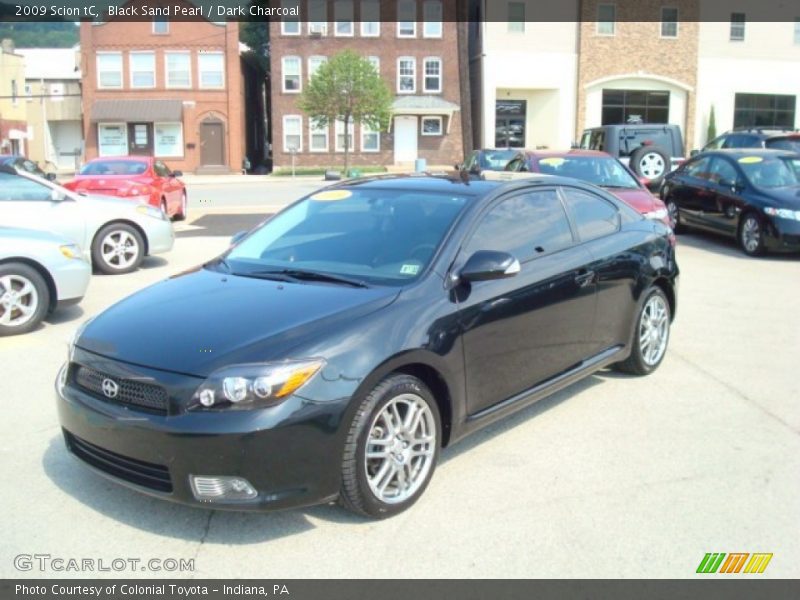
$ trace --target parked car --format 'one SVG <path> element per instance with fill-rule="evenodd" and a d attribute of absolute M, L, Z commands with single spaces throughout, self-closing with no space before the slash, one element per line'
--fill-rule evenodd
<path fill-rule="evenodd" d="M 66 239 L 47 232 L 5 227 L 0 227 L 0 336 L 5 336 L 26 333 L 36 328 L 43 319 L 59 307 L 79 302 L 84 296 L 90 280 L 91 267 L 76 244 Z"/>
<path fill-rule="evenodd" d="M 692 227 L 736 237 L 741 248 L 746 255 L 756 256 L 767 250 L 800 251 L 800 154 L 765 149 L 710 150 L 694 157 L 665 180 L 661 195 L 676 224 L 677 231 Z"/>
<path fill-rule="evenodd" d="M 0 165 L 8 166 L 20 172 L 27 172 L 51 181 L 56 181 L 56 174 L 52 172 L 47 173 L 40 168 L 37 164 L 21 155 L 0 155 Z"/>
<path fill-rule="evenodd" d="M 702 151 L 737 148 L 767 148 L 800 153 L 800 131 L 795 130 L 783 129 L 739 128 L 725 133 L 715 138 L 704 146 Z M 695 149 L 692 156 L 698 153 Z"/>
<path fill-rule="evenodd" d="M 503 148 L 505 149 L 484 149 L 474 150 L 463 164 L 454 165 L 456 170 L 463 170 L 472 175 L 479 175 L 484 171 L 502 171 L 510 159 L 516 155 L 517 151 L 514 149 Z"/>
<path fill-rule="evenodd" d="M 123 198 L 137 202 L 142 202 L 161 209 L 174 220 L 182 220 L 186 219 L 188 198 L 184 183 L 179 179 L 183 172 L 170 170 L 162 161 L 151 157 L 141 156 L 126 156 L 109 158 L 96 158 L 83 165 L 75 178 L 63 184 L 66 188 L 81 194 L 99 194 Z"/>
<path fill-rule="evenodd" d="M 584 150 L 573 150 L 565 152 L 537 151 L 527 151 L 519 152 L 511 159 L 506 167 L 506 171 L 540 173 L 570 177 L 593 184 L 606 189 L 647 218 L 660 220 L 671 227 L 672 223 L 663 202 L 651 193 L 645 185 L 626 167 L 617 159 L 603 152 Z"/>
<path fill-rule="evenodd" d="M 667 173 L 673 170 L 685 160 L 682 134 L 679 126 L 672 124 L 629 124 L 607 125 L 584 130 L 579 145 L 579 149 L 603 151 L 619 159 L 630 168 L 637 176 L 646 178 L 650 186 L 657 188 Z"/>
<path fill-rule="evenodd" d="M 426 175 L 367 178 L 335 185 L 303 198 L 242 237 L 219 258 L 143 290 L 110 307 L 77 332 L 57 381 L 58 410 L 69 452 L 104 475 L 160 498 L 213 508 L 261 510 L 339 501 L 351 511 L 384 518 L 406 509 L 420 497 L 431 478 L 442 447 L 610 364 L 640 376 L 656 370 L 665 355 L 675 308 L 678 271 L 670 230 L 658 221 L 647 220 L 609 192 L 574 180 L 548 176 L 511 182 L 467 180 L 456 174 L 446 177 Z"/>
<path fill-rule="evenodd" d="M 8 167 L 0 166 L 0 224 L 53 232 L 74 242 L 99 271 L 109 274 L 125 273 L 136 270 L 145 256 L 171 251 L 174 241 L 172 225 L 160 209 L 141 203 L 135 203 L 117 198 L 98 196 L 81 196 L 53 183 L 24 172 L 18 172 Z"/>

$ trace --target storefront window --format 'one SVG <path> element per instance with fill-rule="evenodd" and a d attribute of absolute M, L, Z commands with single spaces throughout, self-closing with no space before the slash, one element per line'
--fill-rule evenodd
<path fill-rule="evenodd" d="M 179 157 L 183 156 L 183 148 L 182 123 L 156 123 L 154 128 L 155 132 L 154 137 L 155 146 L 154 151 L 155 155 L 161 157 Z"/>
<path fill-rule="evenodd" d="M 796 95 L 752 94 L 736 93 L 735 98 L 734 127 L 765 127 L 794 128 L 795 121 Z"/>
<path fill-rule="evenodd" d="M 611 124 L 642 123 L 669 123 L 669 111 L 670 91 L 662 91 L 604 89 L 602 100 L 602 125 Z"/>
<path fill-rule="evenodd" d="M 98 124 L 98 152 L 99 156 L 120 156 L 128 154 L 127 130 L 126 124 Z"/>

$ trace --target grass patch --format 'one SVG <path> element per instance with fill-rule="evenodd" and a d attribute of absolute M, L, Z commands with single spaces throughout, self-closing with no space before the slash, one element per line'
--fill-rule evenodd
<path fill-rule="evenodd" d="M 327 170 L 336 170 L 341 171 L 341 167 L 335 167 L 331 169 L 324 167 L 296 167 L 294 173 L 298 176 L 324 175 Z M 387 173 L 387 168 L 380 166 L 358 166 L 349 168 L 351 176 L 355 176 L 356 172 L 362 175 L 381 173 Z M 280 176 L 292 176 L 292 169 L 284 167 L 273 171 L 271 175 Z"/>

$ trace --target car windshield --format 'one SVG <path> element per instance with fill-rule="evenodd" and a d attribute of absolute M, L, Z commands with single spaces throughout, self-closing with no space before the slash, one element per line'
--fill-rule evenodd
<path fill-rule="evenodd" d="M 502 171 L 506 165 L 515 155 L 516 151 L 512 149 L 507 149 L 503 150 L 488 150 L 483 152 L 480 160 L 482 169 L 487 170 L 491 170 Z"/>
<path fill-rule="evenodd" d="M 418 190 L 377 189 L 354 187 L 316 192 L 280 213 L 246 237 L 223 258 L 234 274 L 250 276 L 288 276 L 325 274 L 347 278 L 353 281 L 385 285 L 402 285 L 417 278 L 424 272 L 454 221 L 468 201 L 468 196 L 449 193 L 434 193 Z"/>
<path fill-rule="evenodd" d="M 574 156 L 566 156 L 562 157 L 546 157 L 538 160 L 538 170 L 542 173 L 570 177 L 605 187 L 627 188 L 634 189 L 640 187 L 634 177 L 615 159 L 608 157 Z"/>
<path fill-rule="evenodd" d="M 748 179 L 756 186 L 766 188 L 773 188 L 795 186 L 800 185 L 800 158 L 782 157 L 745 156 L 737 160 Z"/>
<path fill-rule="evenodd" d="M 79 172 L 80 175 L 104 175 L 108 176 L 119 175 L 139 175 L 145 173 L 148 164 L 144 161 L 128 160 L 101 160 L 88 163 L 81 168 Z"/>

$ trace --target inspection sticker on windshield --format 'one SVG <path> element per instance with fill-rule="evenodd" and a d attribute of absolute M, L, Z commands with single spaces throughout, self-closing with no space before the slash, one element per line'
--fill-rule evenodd
<path fill-rule="evenodd" d="M 416 264 L 403 264 L 399 272 L 404 275 L 417 275 L 419 271 L 420 266 Z"/>
<path fill-rule="evenodd" d="M 343 200 L 352 196 L 352 192 L 348 190 L 330 190 L 326 191 L 323 191 L 310 196 L 310 199 L 314 201 L 334 201 Z"/>
<path fill-rule="evenodd" d="M 566 162 L 564 158 L 556 157 L 548 157 L 539 160 L 539 163 L 545 165 L 554 167 L 558 167 L 562 165 Z"/>
<path fill-rule="evenodd" d="M 751 164 L 763 162 L 763 158 L 758 156 L 746 156 L 748 157 L 743 157 L 738 160 L 739 163 L 744 164 Z"/>

